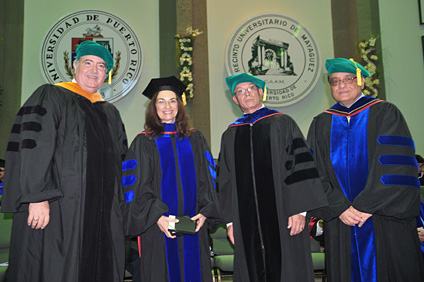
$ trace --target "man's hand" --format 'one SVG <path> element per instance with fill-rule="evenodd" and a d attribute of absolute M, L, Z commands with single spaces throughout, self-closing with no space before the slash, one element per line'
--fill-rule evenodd
<path fill-rule="evenodd" d="M 165 216 L 161 216 L 157 222 L 158 225 L 161 231 L 165 233 L 165 234 L 168 238 L 172 238 L 172 239 L 176 238 L 176 236 L 171 234 L 168 229 L 169 223 L 170 222 L 174 222 L 176 223 L 180 220 L 171 218 Z"/>
<path fill-rule="evenodd" d="M 29 206 L 29 213 L 27 221 L 28 226 L 29 226 L 34 229 L 44 229 L 48 224 L 50 220 L 50 217 L 49 212 L 50 214 L 49 202 L 47 201 L 42 201 L 44 202 L 34 203 L 30 203 Z"/>
<path fill-rule="evenodd" d="M 290 234 L 292 236 L 296 235 L 300 233 L 304 230 L 306 219 L 305 221 L 305 216 L 304 216 L 300 214 L 298 214 L 291 216 L 288 220 L 288 224 L 287 228 L 290 229 L 291 227 Z"/>
<path fill-rule="evenodd" d="M 359 224 L 358 223 L 358 227 L 362 227 L 364 225 L 368 218 L 369 218 L 373 215 L 372 214 L 361 212 L 355 209 L 357 213 L 355 213 L 361 217 L 361 220 Z"/>
<path fill-rule="evenodd" d="M 207 218 L 203 215 L 199 213 L 195 216 L 191 218 L 191 220 L 196 221 L 196 228 L 195 232 L 198 232 L 204 224 L 204 223 Z"/>
<path fill-rule="evenodd" d="M 4 180 L 4 174 L 5 172 L 3 167 L 0 167 L 0 182 L 3 182 Z"/>
<path fill-rule="evenodd" d="M 347 225 L 352 226 L 356 225 L 357 223 L 360 228 L 365 223 L 368 218 L 372 216 L 372 214 L 364 213 L 357 210 L 351 206 L 349 208 L 342 213 L 339 217 L 342 222 Z"/>
<path fill-rule="evenodd" d="M 234 239 L 233 228 L 233 224 L 229 225 L 227 227 L 227 235 L 229 238 L 232 244 L 234 245 Z"/>
<path fill-rule="evenodd" d="M 418 233 L 419 239 L 420 242 L 424 242 L 424 230 L 420 230 Z"/>

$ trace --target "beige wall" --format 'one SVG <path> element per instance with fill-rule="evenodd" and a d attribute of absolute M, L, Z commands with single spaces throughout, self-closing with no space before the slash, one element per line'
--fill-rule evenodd
<path fill-rule="evenodd" d="M 225 83 L 226 74 L 224 60 L 227 41 L 235 30 L 247 19 L 259 14 L 270 13 L 280 13 L 295 19 L 306 27 L 313 35 L 319 46 L 321 56 L 324 60 L 333 56 L 331 13 L 330 0 L 311 1 L 307 0 L 269 0 L 265 1 L 245 0 L 229 1 L 225 0 L 208 1 L 209 55 L 211 95 L 211 120 L 212 130 L 211 145 L 214 156 L 218 157 L 221 135 L 228 125 L 242 115 L 241 111 L 235 106 L 230 97 L 230 93 Z M 323 68 L 321 78 L 311 94 L 296 104 L 286 107 L 276 109 L 288 114 L 296 120 L 305 136 L 314 116 L 326 109 L 333 103 L 328 86 Z"/>
<path fill-rule="evenodd" d="M 3 92 L 0 98 L 1 103 L 0 108 L 0 158 L 5 160 L 5 154 L 11 129 L 14 122 L 15 116 L 21 105 L 21 87 L 23 40 L 23 22 L 24 0 L 6 1 L 8 0 L 0 0 L 0 78 L 0 86 Z"/>
<path fill-rule="evenodd" d="M 112 13 L 121 18 L 132 28 L 137 35 L 143 49 L 144 57 L 144 61 L 143 70 L 140 79 L 136 85 L 127 96 L 115 103 L 120 112 L 126 127 L 128 138 L 130 142 L 134 139 L 135 135 L 143 130 L 144 120 L 144 113 L 148 100 L 140 93 L 144 90 L 151 77 L 159 77 L 159 38 L 158 1 L 154 0 L 135 1 L 123 0 L 119 1 L 111 0 L 69 1 L 45 0 L 25 0 L 24 41 L 22 99 L 23 103 L 39 85 L 46 83 L 40 70 L 39 55 L 42 42 L 47 32 L 51 27 L 55 23 L 62 17 L 75 11 L 87 9 L 97 9 L 106 11 Z"/>
<path fill-rule="evenodd" d="M 408 124 L 416 146 L 416 152 L 421 155 L 424 155 L 424 130 L 423 126 L 424 118 L 424 70 L 423 47 L 420 36 L 424 36 L 424 25 L 419 25 L 418 0 L 409 0 L 407 1 L 379 1 L 382 38 L 384 67 L 385 71 L 386 99 L 396 105 L 402 112 Z"/>
<path fill-rule="evenodd" d="M 31 94 L 36 87 L 45 82 L 40 71 L 39 56 L 41 43 L 47 31 L 60 17 L 80 9 L 101 9 L 115 14 L 125 20 L 135 31 L 143 47 L 144 55 L 144 65 L 140 80 L 128 96 L 115 103 L 120 111 L 127 128 L 129 142 L 143 127 L 147 99 L 140 94 L 150 79 L 159 75 L 159 53 L 158 0 L 131 1 L 127 0 L 119 1 L 113 0 L 67 1 L 47 0 L 25 0 L 24 41 L 23 80 L 22 89 L 22 102 Z M 248 18 L 263 13 L 281 13 L 293 18 L 300 22 L 311 32 L 318 43 L 323 60 L 333 57 L 333 50 L 330 0 L 268 0 L 264 1 L 250 0 L 210 0 L 207 4 L 208 11 L 209 55 L 209 72 L 211 99 L 211 146 L 214 156 L 218 156 L 221 135 L 228 125 L 241 115 L 240 110 L 230 100 L 228 88 L 225 84 L 224 54 L 228 39 L 236 28 Z M 424 27 L 419 25 L 418 8 L 417 0 L 407 1 L 380 1 L 382 37 L 386 78 L 387 100 L 393 102 L 403 111 L 415 139 L 418 153 L 424 154 L 424 132 L 421 127 L 423 103 L 422 99 L 424 64 L 422 52 L 421 37 L 424 33 Z M 333 104 L 323 67 L 322 78 L 308 97 L 291 106 L 278 109 L 292 116 L 297 121 L 305 136 L 313 117 Z"/>

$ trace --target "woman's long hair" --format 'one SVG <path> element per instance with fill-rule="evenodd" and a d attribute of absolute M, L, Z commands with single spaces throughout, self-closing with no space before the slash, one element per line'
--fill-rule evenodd
<path fill-rule="evenodd" d="M 157 113 L 156 104 L 158 92 L 152 98 L 146 110 L 146 115 L 144 128 L 147 136 L 151 139 L 158 138 L 162 137 L 164 130 L 165 126 L 161 121 Z M 176 95 L 178 106 L 178 112 L 176 117 L 175 122 L 176 129 L 178 133 L 178 138 L 181 139 L 185 136 L 187 137 L 191 136 L 192 132 L 190 128 L 189 116 L 185 107 L 180 97 Z"/>

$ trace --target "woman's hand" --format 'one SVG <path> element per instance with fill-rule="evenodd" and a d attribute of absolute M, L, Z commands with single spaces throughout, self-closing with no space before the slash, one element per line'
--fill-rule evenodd
<path fill-rule="evenodd" d="M 157 222 L 158 225 L 161 231 L 165 233 L 165 234 L 168 238 L 172 238 L 172 239 L 176 238 L 176 236 L 171 234 L 168 229 L 169 228 L 169 224 L 170 222 L 174 222 L 176 223 L 180 220 L 171 218 L 165 216 L 161 216 Z"/>
<path fill-rule="evenodd" d="M 195 216 L 191 218 L 191 220 L 196 221 L 196 228 L 195 232 L 198 232 L 204 224 L 204 223 L 207 218 L 203 215 L 199 213 Z"/>

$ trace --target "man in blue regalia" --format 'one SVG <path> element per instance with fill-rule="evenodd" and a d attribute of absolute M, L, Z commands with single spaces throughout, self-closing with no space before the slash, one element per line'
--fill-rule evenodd
<path fill-rule="evenodd" d="M 313 214 L 324 219 L 324 227 L 327 265 L 329 281 L 424 281 L 424 269 L 416 229 L 416 218 L 419 213 L 419 198 L 420 186 L 417 177 L 417 163 L 415 159 L 415 147 L 407 125 L 400 111 L 392 104 L 385 101 L 363 95 L 362 90 L 369 72 L 358 63 L 343 58 L 327 59 L 326 64 L 332 95 L 337 102 L 334 106 L 314 118 L 308 136 L 327 197 L 329 205 Z"/>
<path fill-rule="evenodd" d="M 294 120 L 283 113 L 264 107 L 262 101 L 266 91 L 265 82 L 252 75 L 244 73 L 227 77 L 226 81 L 231 91 L 233 100 L 245 114 L 229 126 L 222 136 L 217 183 L 217 192 L 223 221 L 227 224 L 227 234 L 235 246 L 234 261 L 234 281 L 314 281 L 308 230 L 305 231 L 305 212 L 321 207 L 327 204 L 312 156 L 302 134 Z"/>

